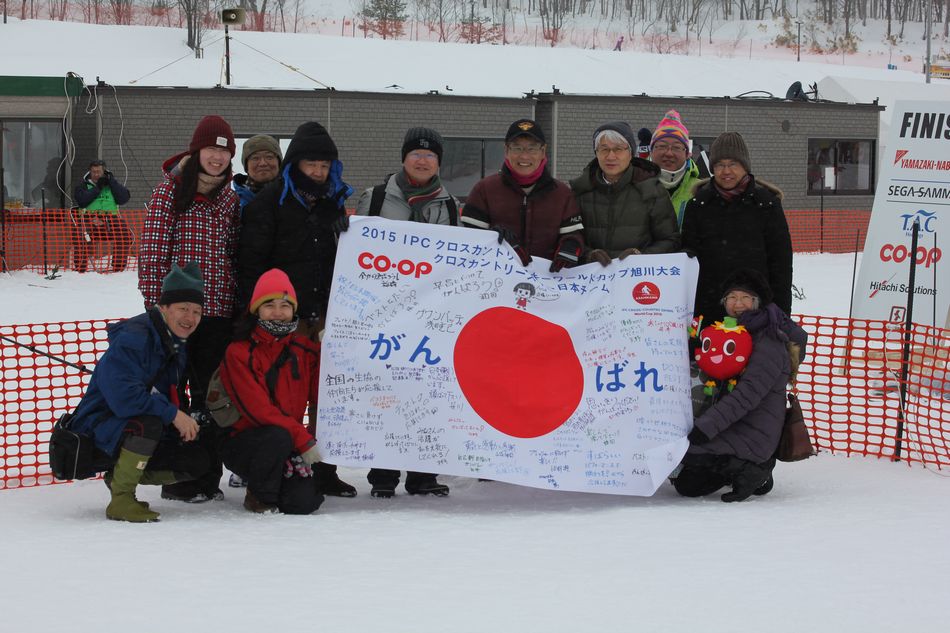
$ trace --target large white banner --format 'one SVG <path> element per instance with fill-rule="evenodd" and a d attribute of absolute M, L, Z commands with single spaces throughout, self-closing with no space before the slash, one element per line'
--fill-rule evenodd
<path fill-rule="evenodd" d="M 950 110 L 945 102 L 916 102 L 898 101 L 893 110 L 886 155 L 882 157 L 870 223 L 854 298 L 853 315 L 858 318 L 877 319 L 904 324 L 908 296 L 911 290 L 909 282 L 910 259 L 913 254 L 917 264 L 914 291 L 913 322 L 940 327 L 945 326 L 950 315 L 950 282 L 947 278 L 948 266 L 942 252 L 947 249 L 936 240 L 939 233 L 943 245 L 950 239 L 948 212 L 950 205 Z M 916 253 L 911 253 L 911 239 L 914 223 L 920 223 Z"/>
<path fill-rule="evenodd" d="M 322 351 L 317 437 L 325 461 L 341 465 L 398 469 L 485 478 L 541 488 L 650 496 L 679 462 L 689 443 L 684 437 L 692 425 L 687 336 L 699 265 L 682 254 L 634 256 L 605 268 L 595 263 L 559 273 L 549 273 L 549 262 L 536 259 L 528 268 L 491 232 L 353 216 L 349 230 L 341 236 Z"/>

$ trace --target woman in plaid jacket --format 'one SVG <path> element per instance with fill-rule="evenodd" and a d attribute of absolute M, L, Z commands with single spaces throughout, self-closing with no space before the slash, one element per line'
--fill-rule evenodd
<path fill-rule="evenodd" d="M 153 192 L 141 236 L 139 254 L 139 287 L 148 309 L 157 303 L 163 279 L 173 263 L 198 262 L 204 275 L 205 291 L 204 313 L 199 327 L 188 340 L 190 413 L 201 423 L 210 419 L 205 414 L 205 393 L 212 373 L 218 366 L 231 339 L 236 292 L 235 261 L 239 235 L 239 200 L 229 185 L 235 145 L 232 129 L 220 115 L 204 116 L 195 129 L 188 150 L 169 159 L 163 165 L 164 179 Z M 224 497 L 218 486 L 221 473 L 220 461 L 203 480 L 163 487 L 162 498 L 194 502 Z M 206 431 L 202 439 L 213 445 L 212 432 Z"/>

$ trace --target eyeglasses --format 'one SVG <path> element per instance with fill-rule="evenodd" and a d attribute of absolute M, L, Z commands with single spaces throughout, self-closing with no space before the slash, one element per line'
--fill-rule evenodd
<path fill-rule="evenodd" d="M 621 147 L 611 147 L 601 146 L 596 149 L 596 155 L 603 157 L 610 156 L 608 155 L 613 154 L 617 156 L 621 156 L 630 151 L 631 148 L 629 146 Z"/>
<path fill-rule="evenodd" d="M 438 156 L 434 152 L 417 150 L 416 151 L 412 151 L 407 154 L 407 159 L 417 160 L 421 160 L 432 161 L 437 160 Z"/>
<path fill-rule="evenodd" d="M 738 162 L 728 161 L 720 161 L 712 166 L 714 172 L 733 171 L 743 166 Z"/>
<path fill-rule="evenodd" d="M 669 144 L 665 143 L 658 143 L 653 146 L 653 152 L 660 153 L 671 153 L 677 155 L 685 155 L 687 150 L 684 146 L 678 143 Z"/>
<path fill-rule="evenodd" d="M 542 152 L 544 147 L 543 145 L 532 145 L 528 146 L 516 145 L 510 145 L 506 147 L 511 154 L 521 154 L 536 155 Z"/>
<path fill-rule="evenodd" d="M 256 153 L 248 158 L 248 163 L 278 162 L 278 157 L 274 154 L 270 152 L 263 152 L 259 153 Z"/>

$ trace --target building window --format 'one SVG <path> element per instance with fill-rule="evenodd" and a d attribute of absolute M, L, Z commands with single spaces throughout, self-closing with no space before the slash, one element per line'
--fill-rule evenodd
<path fill-rule="evenodd" d="M 807 191 L 808 195 L 831 195 L 856 194 L 873 195 L 874 180 L 875 148 L 875 140 L 855 140 L 809 139 L 808 144 Z"/>
<path fill-rule="evenodd" d="M 695 164 L 699 166 L 700 172 L 700 177 L 707 178 L 711 175 L 710 165 L 708 165 L 709 150 L 716 137 L 707 137 L 697 136 L 691 137 L 692 145 L 692 150 L 691 157 Z M 705 157 L 702 155 L 705 151 Z"/>
<path fill-rule="evenodd" d="M 0 163 L 2 168 L 4 197 L 7 208 L 38 207 L 42 205 L 44 189 L 47 208 L 62 208 L 64 204 L 64 189 L 66 165 L 63 161 L 63 137 L 60 121 L 35 121 L 2 119 L 0 123 L 0 142 L 2 146 L 2 157 Z"/>
<path fill-rule="evenodd" d="M 440 167 L 440 175 L 443 186 L 453 195 L 464 201 L 476 182 L 500 169 L 504 161 L 504 139 L 464 138 L 444 138 L 443 155 Z"/>

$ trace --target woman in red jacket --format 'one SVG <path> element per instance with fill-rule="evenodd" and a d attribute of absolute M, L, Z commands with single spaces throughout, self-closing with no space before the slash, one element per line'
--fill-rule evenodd
<path fill-rule="evenodd" d="M 265 272 L 255 285 L 247 317 L 240 327 L 235 341 L 228 346 L 220 373 L 222 384 L 241 415 L 221 443 L 220 452 L 226 466 L 248 482 L 244 506 L 249 511 L 263 513 L 309 514 L 318 509 L 324 498 L 317 488 L 310 466 L 320 460 L 313 431 L 302 423 L 308 404 L 315 407 L 319 365 L 319 345 L 295 333 L 298 322 L 296 293 L 286 274 L 277 268 Z"/>

